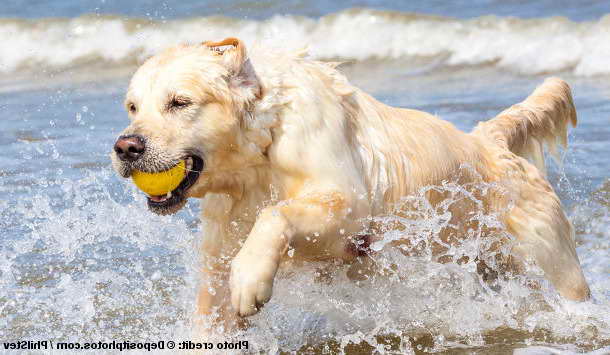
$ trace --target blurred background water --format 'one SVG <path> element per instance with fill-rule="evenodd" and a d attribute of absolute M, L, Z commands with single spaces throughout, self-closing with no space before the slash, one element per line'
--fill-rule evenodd
<path fill-rule="evenodd" d="M 563 303 L 548 286 L 537 292 L 514 280 L 503 284 L 500 290 L 485 289 L 474 272 L 459 264 L 435 264 L 424 258 L 405 258 L 388 249 L 377 261 L 401 266 L 392 276 L 357 284 L 347 280 L 343 266 L 332 270 L 337 283 L 325 284 L 311 267 L 298 274 L 280 273 L 272 302 L 253 318 L 251 328 L 233 336 L 248 339 L 255 348 L 264 352 L 299 350 L 312 353 L 361 352 L 520 353 L 543 351 L 610 351 L 610 1 L 512 1 L 490 0 L 458 1 L 179 1 L 33 1 L 4 0 L 0 9 L 0 217 L 0 340 L 47 339 L 70 341 L 126 340 L 137 341 L 189 338 L 197 275 L 197 244 L 200 239 L 197 204 L 193 201 L 176 216 L 160 217 L 148 213 L 143 196 L 126 180 L 117 178 L 109 167 L 109 152 L 118 133 L 128 122 L 121 104 L 130 75 L 144 59 L 163 48 L 181 42 L 198 42 L 237 35 L 248 44 L 288 48 L 309 47 L 312 58 L 345 61 L 342 70 L 354 83 L 387 104 L 430 111 L 466 130 L 522 99 L 549 75 L 561 76 L 571 84 L 579 117 L 561 164 L 551 163 L 550 179 L 577 229 L 578 252 L 593 293 L 593 300 L 577 305 Z"/>

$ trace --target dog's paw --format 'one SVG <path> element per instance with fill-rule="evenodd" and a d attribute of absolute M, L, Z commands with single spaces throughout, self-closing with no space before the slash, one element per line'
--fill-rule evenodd
<path fill-rule="evenodd" d="M 232 262 L 230 282 L 232 306 L 240 316 L 244 317 L 253 315 L 257 313 L 264 303 L 268 302 L 271 298 L 274 278 L 279 264 L 271 258 L 246 252 L 242 250 L 237 255 Z"/>

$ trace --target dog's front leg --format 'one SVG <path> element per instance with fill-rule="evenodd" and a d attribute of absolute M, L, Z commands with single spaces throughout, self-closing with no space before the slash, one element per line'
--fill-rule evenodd
<path fill-rule="evenodd" d="M 294 229 L 278 208 L 268 208 L 263 210 L 256 222 L 250 234 L 241 249 L 232 262 L 231 269 L 231 298 L 233 307 L 240 316 L 249 316 L 255 314 L 261 306 L 269 300 L 272 294 L 273 280 L 277 271 L 281 256 L 287 249 L 294 234 Z"/>
<path fill-rule="evenodd" d="M 356 223 L 346 223 L 349 209 L 343 194 L 336 192 L 310 193 L 300 198 L 296 198 L 262 210 L 246 241 L 232 262 L 230 283 L 232 305 L 240 316 L 249 316 L 258 312 L 259 308 L 271 298 L 274 278 L 281 258 L 286 252 L 291 242 L 295 236 L 311 235 L 315 233 L 324 234 L 333 234 L 341 228 L 345 228 L 348 233 L 356 229 L 351 227 Z"/>

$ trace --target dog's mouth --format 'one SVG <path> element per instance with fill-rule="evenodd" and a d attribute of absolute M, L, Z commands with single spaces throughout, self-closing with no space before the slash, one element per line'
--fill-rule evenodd
<path fill-rule="evenodd" d="M 151 211 L 162 215 L 171 214 L 176 212 L 186 204 L 186 193 L 197 181 L 201 172 L 204 167 L 204 163 L 203 158 L 193 155 L 184 158 L 186 172 L 183 179 L 176 188 L 164 195 L 148 195 L 147 198 L 148 206 Z"/>

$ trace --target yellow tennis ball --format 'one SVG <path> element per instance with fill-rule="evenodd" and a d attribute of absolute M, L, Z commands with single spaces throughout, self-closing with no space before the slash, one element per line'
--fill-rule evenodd
<path fill-rule="evenodd" d="M 149 173 L 137 170 L 132 170 L 132 179 L 136 186 L 144 192 L 153 196 L 162 196 L 177 188 L 185 176 L 186 169 L 184 160 L 169 170 L 157 173 Z"/>

